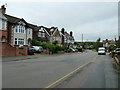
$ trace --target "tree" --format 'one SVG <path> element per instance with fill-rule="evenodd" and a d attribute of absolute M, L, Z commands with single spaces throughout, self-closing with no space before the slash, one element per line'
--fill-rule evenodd
<path fill-rule="evenodd" d="M 100 42 L 101 40 L 101 38 L 98 38 L 95 44 L 95 48 L 97 52 L 98 50 L 98 48 L 103 46 L 104 45 Z"/>
<path fill-rule="evenodd" d="M 100 42 L 101 40 L 100 36 L 97 40 L 97 42 Z"/>

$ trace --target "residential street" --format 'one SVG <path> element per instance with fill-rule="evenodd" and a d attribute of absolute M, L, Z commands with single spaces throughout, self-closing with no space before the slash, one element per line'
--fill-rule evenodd
<path fill-rule="evenodd" d="M 3 88 L 118 88 L 118 76 L 114 69 L 112 65 L 112 59 L 108 54 L 106 55 L 97 55 L 97 53 L 96 52 L 88 51 L 87 52 L 81 53 L 71 53 L 51 55 L 38 55 L 34 58 L 24 60 L 14 61 L 10 60 L 12 61 L 3 62 L 2 66 L 3 72 Z M 4 56 L 3 61 L 6 59 Z"/>

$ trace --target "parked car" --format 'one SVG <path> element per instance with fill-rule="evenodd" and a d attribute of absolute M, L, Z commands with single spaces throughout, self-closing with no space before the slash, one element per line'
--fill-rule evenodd
<path fill-rule="evenodd" d="M 43 47 L 41 46 L 32 46 L 35 50 L 36 53 L 40 53 L 43 52 Z"/>
<path fill-rule="evenodd" d="M 119 54 L 120 56 L 120 48 L 116 48 L 113 52 L 115 53 L 113 54 Z"/>
<path fill-rule="evenodd" d="M 104 47 L 100 47 L 99 49 L 98 47 L 98 55 L 106 55 L 106 51 Z"/>
<path fill-rule="evenodd" d="M 34 55 L 35 50 L 34 47 L 28 47 L 28 55 Z"/>
<path fill-rule="evenodd" d="M 78 50 L 74 48 L 70 47 L 70 50 L 73 52 L 78 52 Z"/>

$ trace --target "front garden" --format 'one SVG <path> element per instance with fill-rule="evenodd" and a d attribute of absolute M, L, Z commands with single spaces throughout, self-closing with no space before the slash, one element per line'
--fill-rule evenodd
<path fill-rule="evenodd" d="M 44 48 L 42 49 L 49 50 L 49 52 L 48 50 L 49 54 L 52 54 L 60 52 L 69 52 L 70 51 L 68 47 L 64 46 L 61 45 L 56 42 L 51 43 L 47 42 L 42 42 L 34 40 L 32 42 L 32 46 L 42 46 Z"/>

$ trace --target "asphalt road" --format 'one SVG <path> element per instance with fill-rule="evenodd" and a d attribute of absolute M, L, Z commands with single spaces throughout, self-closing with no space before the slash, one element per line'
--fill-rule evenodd
<path fill-rule="evenodd" d="M 96 52 L 88 51 L 89 52 L 79 53 L 74 53 L 57 55 L 53 55 L 47 56 L 49 55 L 39 56 L 36 58 L 29 59 L 16 61 L 7 62 L 3 62 L 2 67 L 3 72 L 2 75 L 2 84 L 3 88 L 106 88 L 106 85 L 108 89 L 110 87 L 108 86 L 114 85 L 111 87 L 116 88 L 118 84 L 117 78 L 118 80 L 117 74 L 109 74 L 109 72 L 107 72 L 109 67 L 112 68 L 112 72 L 114 72 L 115 71 L 112 66 L 111 61 L 112 63 L 112 59 L 108 56 L 110 55 L 97 55 L 97 53 Z M 109 80 L 113 81 L 110 84 L 109 82 L 108 84 Z M 108 85 L 105 84 L 107 83 Z"/>

